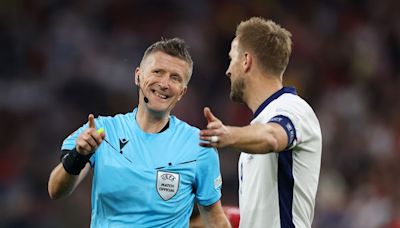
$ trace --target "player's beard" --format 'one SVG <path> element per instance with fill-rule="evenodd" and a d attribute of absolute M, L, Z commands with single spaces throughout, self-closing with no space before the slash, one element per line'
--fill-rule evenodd
<path fill-rule="evenodd" d="M 234 81 L 231 81 L 231 88 L 230 97 L 233 101 L 241 103 L 244 103 L 244 98 L 243 100 L 245 86 L 244 79 L 242 78 L 238 78 Z"/>

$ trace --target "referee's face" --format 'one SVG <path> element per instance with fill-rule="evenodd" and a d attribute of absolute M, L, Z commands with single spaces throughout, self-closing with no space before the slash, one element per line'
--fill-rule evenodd
<path fill-rule="evenodd" d="M 139 93 L 139 104 L 142 103 L 151 111 L 160 114 L 169 114 L 176 104 L 182 97 L 186 93 L 189 68 L 189 64 L 185 61 L 179 58 L 172 56 L 160 51 L 148 55 L 141 65 L 141 67 L 136 69 L 136 77 L 140 78 L 139 83 L 142 93 Z M 147 98 L 147 102 L 143 102 L 145 97 Z"/>

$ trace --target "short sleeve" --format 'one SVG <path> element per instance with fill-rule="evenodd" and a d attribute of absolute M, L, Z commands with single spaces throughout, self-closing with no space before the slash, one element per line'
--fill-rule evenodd
<path fill-rule="evenodd" d="M 64 139 L 63 143 L 61 147 L 61 150 L 72 150 L 76 145 L 76 141 L 79 135 L 87 128 L 87 124 L 85 124 L 71 134 L 65 139 Z"/>
<path fill-rule="evenodd" d="M 220 171 L 219 157 L 217 151 L 213 148 L 202 148 L 200 155 L 197 161 L 195 183 L 195 187 L 196 191 L 195 193 L 196 199 L 199 204 L 203 206 L 208 206 L 213 204 L 218 201 L 221 197 L 222 180 L 221 176 Z"/>

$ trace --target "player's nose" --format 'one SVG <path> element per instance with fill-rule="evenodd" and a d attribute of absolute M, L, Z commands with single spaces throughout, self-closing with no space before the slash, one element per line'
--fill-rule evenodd
<path fill-rule="evenodd" d="M 228 77 L 231 77 L 231 73 L 229 67 L 226 72 L 225 71 L 225 75 Z"/>

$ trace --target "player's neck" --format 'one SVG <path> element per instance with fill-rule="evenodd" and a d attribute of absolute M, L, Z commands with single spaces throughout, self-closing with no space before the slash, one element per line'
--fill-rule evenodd
<path fill-rule="evenodd" d="M 136 115 L 136 119 L 137 123 L 142 130 L 147 133 L 158 133 L 168 124 L 169 118 L 169 113 L 161 116 L 152 114 L 149 110 L 144 110 L 143 108 L 139 107 L 138 106 L 138 111 Z"/>
<path fill-rule="evenodd" d="M 252 82 L 248 83 L 248 87 L 246 87 L 247 93 L 246 105 L 252 110 L 253 114 L 258 108 L 266 99 L 279 90 L 283 87 L 282 82 L 279 78 L 273 77 L 271 77 L 259 76 L 258 79 L 252 81 Z"/>

